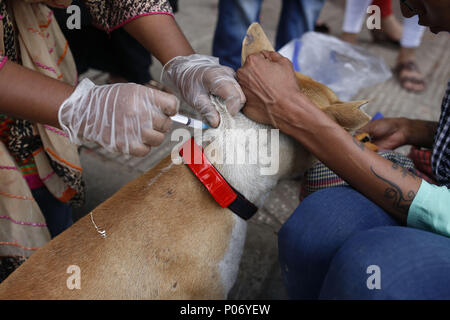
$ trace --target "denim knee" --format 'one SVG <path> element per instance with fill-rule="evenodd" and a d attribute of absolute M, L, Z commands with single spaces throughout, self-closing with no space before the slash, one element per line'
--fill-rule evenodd
<path fill-rule="evenodd" d="M 323 280 L 328 270 L 329 265 L 333 257 L 340 247 L 350 236 L 359 231 L 385 225 L 396 225 L 395 221 L 380 208 L 350 187 L 338 187 L 325 189 L 312 194 L 303 201 L 280 230 L 278 236 L 279 260 L 282 274 L 289 296 L 298 299 L 314 299 L 318 297 Z"/>
<path fill-rule="evenodd" d="M 303 251 L 308 250 L 306 251 L 317 252 L 317 246 L 331 246 L 337 249 L 345 240 L 356 232 L 382 226 L 397 225 L 399 224 L 383 210 L 360 193 L 349 187 L 337 187 L 324 189 L 314 193 L 306 198 L 298 207 L 282 227 L 279 232 L 278 236 L 280 251 L 287 247 L 301 247 Z"/>
<path fill-rule="evenodd" d="M 450 242 L 449 238 L 428 232 L 411 228 L 390 226 L 376 228 L 358 233 L 345 242 L 333 259 L 323 283 L 320 295 L 320 299 L 450 299 L 450 277 L 447 272 L 450 267 L 450 253 L 448 249 Z"/>

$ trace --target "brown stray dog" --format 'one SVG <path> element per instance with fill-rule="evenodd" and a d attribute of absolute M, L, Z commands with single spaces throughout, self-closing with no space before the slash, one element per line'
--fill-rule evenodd
<path fill-rule="evenodd" d="M 225 299 L 236 278 L 245 238 L 246 222 L 227 209 L 219 206 L 199 181 L 185 165 L 175 165 L 168 156 L 154 168 L 122 188 L 114 195 L 95 209 L 92 214 L 84 217 L 35 253 L 0 285 L 0 299 Z M 306 76 L 297 73 L 299 86 L 303 93 L 340 125 L 349 130 L 357 129 L 369 121 L 369 117 L 357 108 L 367 101 L 342 103 L 330 89 Z M 259 177 L 246 176 L 247 187 L 243 185 L 237 189 L 253 202 L 257 202 L 262 193 L 266 192 L 283 176 L 289 176 L 297 166 L 290 163 L 301 163 L 304 170 L 310 165 L 310 154 L 287 136 L 280 135 L 280 146 L 283 150 L 283 159 L 280 163 L 280 173 L 267 180 L 253 181 Z M 250 27 L 243 46 L 243 61 L 249 54 L 263 50 L 273 50 L 259 25 L 255 24 Z M 221 125 L 219 131 L 233 126 L 243 128 L 250 126 L 261 128 L 267 127 L 253 122 L 240 113 L 232 119 L 225 110 L 221 110 Z M 231 177 L 237 166 L 218 166 L 217 170 L 234 186 L 241 184 L 238 178 Z M 70 289 L 68 268 L 74 264 L 80 269 L 79 288 Z M 258 183 L 258 190 L 247 190 Z"/>

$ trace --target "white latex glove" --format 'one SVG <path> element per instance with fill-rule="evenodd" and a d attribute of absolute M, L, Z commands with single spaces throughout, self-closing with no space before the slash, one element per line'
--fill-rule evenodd
<path fill-rule="evenodd" d="M 175 96 L 156 90 L 132 83 L 97 86 L 88 79 L 84 79 L 77 87 L 71 96 L 63 102 L 58 113 L 58 118 L 61 128 L 66 132 L 73 143 L 78 144 L 85 142 L 95 142 L 112 152 L 116 151 L 137 156 L 143 156 L 150 152 L 150 147 L 160 145 L 164 139 L 164 133 L 168 131 L 171 125 L 170 117 L 178 112 L 179 102 Z"/>
<path fill-rule="evenodd" d="M 235 115 L 244 105 L 246 101 L 245 95 L 242 91 L 240 86 L 235 78 L 235 73 L 233 69 L 220 65 L 217 58 L 198 54 L 194 54 L 189 56 L 179 56 L 172 59 L 164 66 L 161 76 L 161 82 L 180 95 L 186 102 L 197 110 L 209 123 L 212 127 L 218 127 L 220 120 L 219 115 L 210 100 L 209 96 L 210 94 L 218 96 L 222 98 L 231 115 Z"/>

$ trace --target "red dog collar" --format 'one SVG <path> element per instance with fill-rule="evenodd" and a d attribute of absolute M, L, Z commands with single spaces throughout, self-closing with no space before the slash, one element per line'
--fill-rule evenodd
<path fill-rule="evenodd" d="M 206 188 L 220 206 L 224 208 L 228 208 L 237 215 L 246 220 L 250 219 L 256 212 L 258 208 L 232 187 L 227 182 L 204 155 L 203 148 L 197 145 L 192 137 L 180 148 L 179 154 L 183 157 L 186 164 Z"/>

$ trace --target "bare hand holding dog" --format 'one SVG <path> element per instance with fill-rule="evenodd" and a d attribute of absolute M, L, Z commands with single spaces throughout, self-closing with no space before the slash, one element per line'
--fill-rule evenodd
<path fill-rule="evenodd" d="M 262 51 L 262 52 L 248 56 L 244 66 L 237 71 L 237 78 L 247 98 L 247 102 L 243 110 L 244 114 L 255 121 L 279 127 L 279 123 L 281 114 L 286 114 L 289 110 L 284 110 L 279 102 L 287 100 L 294 93 L 302 95 L 299 90 L 296 78 L 290 61 L 276 52 Z M 307 98 L 304 97 L 306 103 Z"/>

